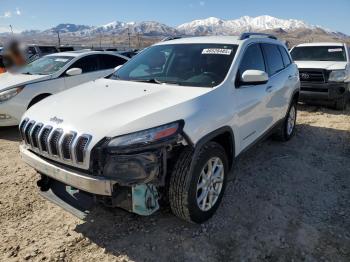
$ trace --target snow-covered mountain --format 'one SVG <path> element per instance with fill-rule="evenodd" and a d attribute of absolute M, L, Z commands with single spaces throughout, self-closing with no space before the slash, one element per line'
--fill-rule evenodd
<path fill-rule="evenodd" d="M 211 34 L 215 34 L 226 35 L 237 34 L 246 31 L 258 31 L 271 30 L 280 28 L 286 31 L 290 31 L 300 29 L 313 29 L 317 26 L 310 25 L 302 21 L 293 19 L 281 19 L 266 15 L 262 16 L 254 17 L 244 16 L 238 19 L 232 20 L 223 20 L 218 18 L 212 17 L 206 19 L 200 20 L 195 20 L 191 22 L 180 25 L 177 28 L 181 33 L 186 34 L 194 35 Z"/>
<path fill-rule="evenodd" d="M 127 23 L 118 21 L 114 21 L 105 25 L 93 28 L 90 32 L 92 35 L 97 33 L 110 34 L 128 34 L 126 33 L 135 34 L 139 34 L 153 36 L 165 36 L 176 34 L 178 33 L 176 29 L 161 23 L 154 21 L 146 21 L 137 23 L 135 22 L 129 22 Z"/>
<path fill-rule="evenodd" d="M 200 20 L 196 20 L 174 27 L 169 26 L 155 21 L 129 22 L 116 21 L 100 26 L 94 26 L 80 25 L 65 23 L 43 31 L 31 30 L 23 31 L 22 34 L 28 36 L 32 33 L 34 35 L 56 35 L 58 30 L 63 35 L 80 37 L 85 36 L 92 36 L 124 35 L 129 33 L 134 35 L 137 34 L 149 36 L 193 35 L 236 35 L 246 31 L 274 31 L 279 30 L 287 33 L 292 31 L 301 30 L 324 31 L 325 34 L 333 35 L 342 38 L 349 36 L 339 32 L 333 32 L 324 28 L 306 23 L 304 21 L 292 19 L 281 19 L 266 15 L 255 17 L 244 16 L 240 18 L 232 20 L 225 20 L 213 17 Z M 0 35 L 3 35 L 0 30 Z"/>

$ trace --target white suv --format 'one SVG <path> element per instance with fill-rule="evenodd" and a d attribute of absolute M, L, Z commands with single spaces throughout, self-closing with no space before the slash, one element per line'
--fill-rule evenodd
<path fill-rule="evenodd" d="M 321 102 L 331 103 L 336 109 L 341 110 L 345 109 L 348 101 L 350 88 L 350 49 L 346 44 L 340 43 L 308 43 L 298 45 L 291 50 L 291 54 L 300 71 L 301 89 L 300 96 L 300 100 L 307 102 Z"/>
<path fill-rule="evenodd" d="M 79 86 L 49 98 L 27 111 L 19 127 L 24 143 L 19 147 L 23 160 L 36 169 L 43 177 L 38 183 L 44 196 L 79 216 L 85 208 L 80 194 L 112 207 L 120 207 L 141 215 L 150 215 L 158 209 L 160 198 L 170 203 L 173 213 L 183 219 L 198 223 L 204 222 L 212 216 L 221 202 L 229 173 L 238 155 L 266 135 L 273 133 L 281 140 L 289 140 L 294 134 L 300 84 L 297 66 L 293 63 L 285 46 L 273 36 L 247 33 L 240 37 L 226 36 L 184 38 L 160 42 L 143 51 L 128 62 L 109 78 L 102 79 Z"/>

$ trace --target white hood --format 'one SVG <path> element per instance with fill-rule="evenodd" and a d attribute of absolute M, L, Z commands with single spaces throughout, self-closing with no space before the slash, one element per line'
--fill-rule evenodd
<path fill-rule="evenodd" d="M 93 136 L 92 144 L 96 143 L 104 137 L 112 137 L 150 128 L 192 116 L 197 113 L 200 107 L 192 100 L 212 90 L 211 88 L 204 88 L 177 86 L 173 85 L 141 83 L 126 81 L 121 81 L 105 79 L 100 79 L 79 86 L 50 97 L 30 108 L 24 116 L 51 126 L 88 134 Z M 50 120 L 53 116 L 64 121 L 58 125 Z"/>
<path fill-rule="evenodd" d="M 347 62 L 328 61 L 294 61 L 297 65 L 299 69 L 317 69 L 336 70 L 343 70 L 346 68 Z"/>
<path fill-rule="evenodd" d="M 17 74 L 6 72 L 7 73 L 0 74 L 0 91 L 10 88 L 20 86 L 37 82 L 49 79 L 52 77 L 49 75 L 35 75 Z"/>

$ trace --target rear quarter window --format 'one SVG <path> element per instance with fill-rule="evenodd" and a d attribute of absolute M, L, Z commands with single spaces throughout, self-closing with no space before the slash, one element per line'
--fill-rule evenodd
<path fill-rule="evenodd" d="M 287 67 L 292 63 L 292 62 L 290 57 L 286 50 L 286 49 L 281 46 L 279 46 L 279 49 L 282 55 L 283 62 L 286 68 Z"/>

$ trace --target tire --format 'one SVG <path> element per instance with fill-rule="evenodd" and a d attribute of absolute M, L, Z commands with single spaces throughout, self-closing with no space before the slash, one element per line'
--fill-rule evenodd
<path fill-rule="evenodd" d="M 169 200 L 171 209 L 174 214 L 180 218 L 193 223 L 203 223 L 212 217 L 220 204 L 226 187 L 228 171 L 228 162 L 226 152 L 222 146 L 215 142 L 209 142 L 201 148 L 195 159 L 193 159 L 193 151 L 189 148 L 184 149 L 176 163 L 170 178 L 169 191 Z M 199 184 L 206 184 L 203 178 L 205 172 L 209 173 L 208 171 L 210 167 L 206 165 L 211 161 L 217 163 L 216 168 L 213 168 L 215 176 L 211 176 L 205 181 L 211 181 L 216 177 L 217 182 L 214 182 L 211 191 L 203 201 L 198 203 L 198 199 L 209 190 L 205 190 L 208 186 L 198 189 Z M 203 205 L 204 201 L 209 203 L 212 199 L 212 205 Z M 208 169 L 202 169 L 207 166 Z M 213 194 L 216 190 L 217 194 Z M 218 174 L 221 174 L 220 179 Z M 193 171 L 191 173 L 191 166 Z"/>
<path fill-rule="evenodd" d="M 295 134 L 295 130 L 297 114 L 297 102 L 294 100 L 290 106 L 284 119 L 283 122 L 282 126 L 279 129 L 274 135 L 273 138 L 277 140 L 285 142 L 285 141 L 289 141 Z M 294 114 L 294 119 L 290 119 L 292 113 L 293 114 Z M 290 124 L 292 124 L 292 129 L 290 129 Z M 294 111 L 295 113 L 293 113 L 293 109 Z"/>
<path fill-rule="evenodd" d="M 335 101 L 335 106 L 333 107 L 337 110 L 344 110 L 346 109 L 347 101 L 346 97 L 345 96 Z"/>

